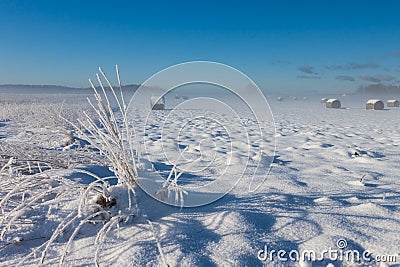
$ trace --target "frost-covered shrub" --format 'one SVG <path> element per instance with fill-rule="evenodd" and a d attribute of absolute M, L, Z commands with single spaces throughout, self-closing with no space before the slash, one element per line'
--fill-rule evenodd
<path fill-rule="evenodd" d="M 118 179 L 119 183 L 124 183 L 132 189 L 137 182 L 138 172 L 137 168 L 138 150 L 135 145 L 136 144 L 133 126 L 128 122 L 127 113 L 127 107 L 122 89 L 119 73 L 118 66 L 116 66 L 117 77 L 119 90 L 119 96 L 111 84 L 108 78 L 101 68 L 99 68 L 102 77 L 98 73 L 96 75 L 100 88 L 97 88 L 90 79 L 89 81 L 94 92 L 95 103 L 88 97 L 88 101 L 94 112 L 94 117 L 84 111 L 85 118 L 78 119 L 78 124 L 71 123 L 80 134 L 95 147 L 99 149 L 101 153 L 107 158 L 111 165 L 112 170 Z M 114 109 L 111 99 L 116 102 L 117 110 Z M 108 88 L 104 86 L 102 78 L 106 81 Z"/>

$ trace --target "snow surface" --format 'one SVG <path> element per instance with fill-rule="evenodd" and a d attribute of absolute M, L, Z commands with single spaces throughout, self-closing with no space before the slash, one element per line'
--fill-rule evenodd
<path fill-rule="evenodd" d="M 400 164 L 400 110 L 394 108 L 380 112 L 368 112 L 362 108 L 364 100 L 341 100 L 346 109 L 326 109 L 318 97 L 300 101 L 274 101 L 275 97 L 270 97 L 276 128 L 267 123 L 261 126 L 266 149 L 257 155 L 259 138 L 251 139 L 253 121 L 228 115 L 220 116 L 219 124 L 199 119 L 197 125 L 188 125 L 177 135 L 177 130 L 189 119 L 205 111 L 183 109 L 179 112 L 155 111 L 146 121 L 139 115 L 135 124 L 146 125 L 148 151 L 143 152 L 150 159 L 142 164 L 141 176 L 143 181 L 152 179 L 158 173 L 165 178 L 179 149 L 188 146 L 187 162 L 181 163 L 180 170 L 191 169 L 190 162 L 202 153 L 200 168 L 195 174 L 184 173 L 181 185 L 213 193 L 221 191 L 220 186 L 203 187 L 218 180 L 222 173 L 234 176 L 243 171 L 244 159 L 262 160 L 255 179 L 261 182 L 271 168 L 266 180 L 256 192 L 248 193 L 249 180 L 244 176 L 227 195 L 207 205 L 183 209 L 161 203 L 137 188 L 138 213 L 127 221 L 115 221 L 104 235 L 102 243 L 96 242 L 97 233 L 107 221 L 105 217 L 96 224 L 85 224 L 75 237 L 64 264 L 68 266 L 94 266 L 93 258 L 97 250 L 99 266 L 235 266 L 309 266 L 308 262 L 261 262 L 257 257 L 257 252 L 265 247 L 276 250 L 313 250 L 317 252 L 336 247 L 339 239 L 347 240 L 347 248 L 362 251 L 369 250 L 374 255 L 397 255 L 397 262 L 384 264 L 372 262 L 372 266 L 400 265 L 400 178 L 398 171 Z M 50 196 L 26 212 L 24 221 L 17 222 L 0 242 L 0 266 L 13 266 L 47 240 L 60 222 L 78 206 L 81 192 L 92 180 L 82 170 L 89 170 L 103 177 L 113 175 L 101 162 L 101 156 L 77 135 L 71 140 L 68 126 L 59 121 L 48 120 L 49 110 L 43 111 L 42 102 L 29 103 L 33 113 L 29 116 L 24 104 L 18 101 L 18 95 L 12 107 L 0 107 L 0 149 L 3 166 L 11 156 L 26 160 L 31 154 L 55 167 L 46 171 L 46 176 L 69 180 L 73 184 L 71 192 L 59 192 L 59 197 Z M 74 228 L 68 228 L 56 239 L 47 254 L 44 265 L 57 265 Z M 115 193 L 117 205 L 110 208 L 110 214 L 118 214 L 126 209 L 129 193 L 124 186 L 111 186 L 110 191 Z M 366 264 L 332 260 L 325 258 L 314 266 L 363 266 Z M 0 200 L 4 199 L 7 186 L 17 181 L 4 171 L 0 176 L 1 181 Z M 29 256 L 22 266 L 33 266 L 39 264 L 40 251 Z M 167 120 L 163 134 L 164 145 L 171 146 L 166 149 L 161 146 L 159 124 Z M 242 129 L 244 125 L 248 131 L 249 140 L 254 142 L 255 149 L 249 149 Z M 57 105 L 61 104 L 60 99 L 55 100 L 49 96 L 39 96 Z M 171 162 L 165 159 L 163 151 L 171 152 Z M 78 110 L 73 106 L 65 110 L 72 114 Z M 228 135 L 220 129 L 221 124 L 227 126 Z M 275 155 L 270 149 L 276 139 Z M 232 146 L 227 147 L 229 136 Z M 34 174 L 21 173 L 22 177 Z M 76 104 L 87 108 L 83 102 Z M 201 145 L 197 140 L 205 140 Z"/>

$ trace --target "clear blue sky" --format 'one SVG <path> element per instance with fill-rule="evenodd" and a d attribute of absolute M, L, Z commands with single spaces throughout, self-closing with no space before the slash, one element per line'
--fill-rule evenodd
<path fill-rule="evenodd" d="M 228 64 L 246 73 L 266 90 L 348 91 L 362 84 L 377 83 L 400 84 L 400 1 L 257 1 L 253 2 L 225 1 L 143 1 L 139 4 L 132 1 L 87 1 L 61 0 L 47 1 L 26 1 L 0 1 L 0 83 L 53 84 L 76 86 L 88 86 L 87 78 L 92 77 L 99 66 L 110 72 L 116 63 L 120 65 L 122 77 L 125 83 L 140 83 L 159 70 L 177 63 L 195 60 L 209 60 Z"/>

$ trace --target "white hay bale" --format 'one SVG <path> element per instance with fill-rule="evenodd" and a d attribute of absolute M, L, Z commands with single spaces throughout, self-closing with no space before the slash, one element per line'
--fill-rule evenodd
<path fill-rule="evenodd" d="M 164 97 L 156 96 L 151 96 L 150 101 L 150 105 L 152 110 L 164 110 L 165 108 L 165 101 Z"/>
<path fill-rule="evenodd" d="M 366 105 L 366 109 L 369 110 L 382 110 L 384 109 L 384 105 L 383 101 L 376 99 L 371 99 L 367 101 Z"/>
<path fill-rule="evenodd" d="M 337 99 L 328 99 L 326 102 L 326 108 L 337 108 L 337 109 L 341 108 L 341 102 Z"/>
<path fill-rule="evenodd" d="M 279 101 L 283 101 L 283 97 L 278 97 L 277 100 Z"/>
<path fill-rule="evenodd" d="M 398 100 L 388 100 L 387 102 L 387 106 L 390 107 L 400 107 L 400 104 Z"/>
<path fill-rule="evenodd" d="M 326 98 L 321 98 L 320 102 L 322 103 L 326 103 L 328 99 Z"/>

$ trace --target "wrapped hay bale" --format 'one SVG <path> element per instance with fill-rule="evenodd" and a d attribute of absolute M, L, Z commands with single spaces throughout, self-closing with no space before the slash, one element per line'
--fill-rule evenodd
<path fill-rule="evenodd" d="M 381 100 L 375 99 L 371 99 L 367 101 L 366 105 L 366 109 L 369 110 L 383 110 L 384 108 L 384 104 Z"/>
<path fill-rule="evenodd" d="M 150 105 L 152 110 L 164 110 L 165 108 L 165 101 L 164 97 L 158 96 L 151 96 L 150 101 Z"/>
<path fill-rule="evenodd" d="M 337 99 L 328 99 L 326 102 L 326 108 L 333 108 L 340 109 L 341 107 L 341 102 Z"/>

